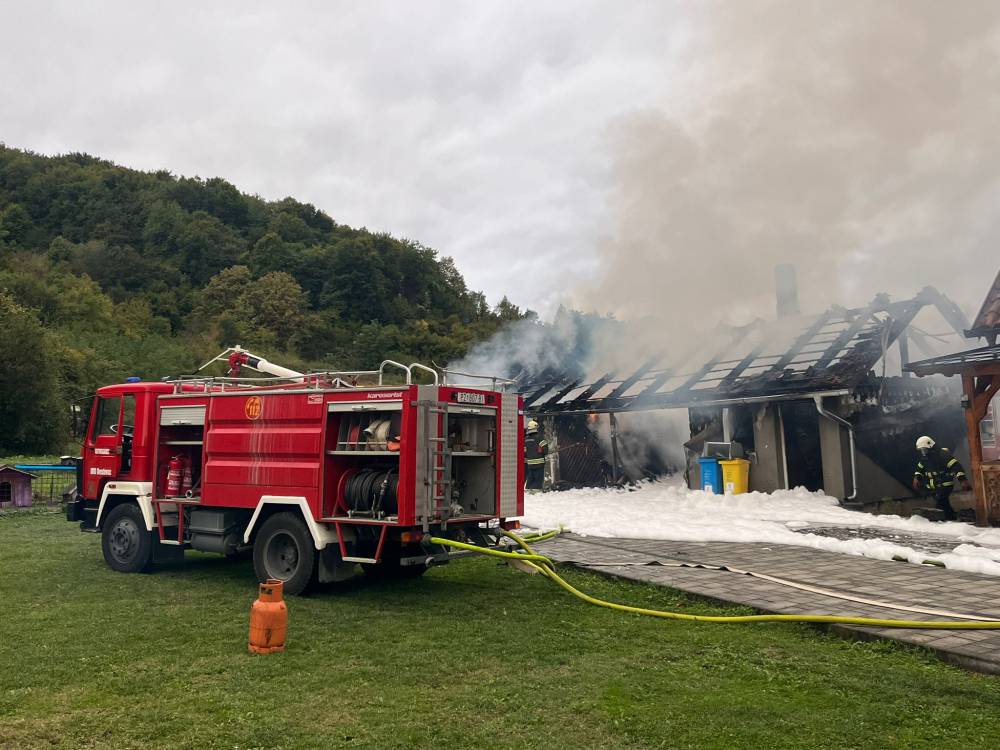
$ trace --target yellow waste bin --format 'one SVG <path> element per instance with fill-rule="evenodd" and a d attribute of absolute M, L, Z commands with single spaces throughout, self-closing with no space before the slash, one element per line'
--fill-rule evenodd
<path fill-rule="evenodd" d="M 748 492 L 748 486 L 750 462 L 744 459 L 733 459 L 729 460 L 720 460 L 719 462 L 722 468 L 723 482 L 724 494 L 742 494 Z"/>

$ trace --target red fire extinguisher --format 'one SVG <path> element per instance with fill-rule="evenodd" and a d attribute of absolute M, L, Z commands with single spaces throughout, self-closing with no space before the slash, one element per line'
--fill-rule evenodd
<path fill-rule="evenodd" d="M 191 458 L 186 455 L 182 457 L 183 470 L 180 491 L 180 495 L 185 495 L 192 489 L 193 483 Z"/>
<path fill-rule="evenodd" d="M 174 456 L 169 460 L 165 496 L 170 497 L 180 496 L 183 467 L 183 461 L 181 456 Z"/>

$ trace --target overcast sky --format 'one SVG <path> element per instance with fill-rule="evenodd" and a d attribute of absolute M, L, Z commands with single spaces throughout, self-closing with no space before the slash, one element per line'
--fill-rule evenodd
<path fill-rule="evenodd" d="M 133 167 L 228 179 L 243 190 L 274 200 L 288 195 L 314 204 L 340 222 L 412 238 L 455 258 L 471 287 L 549 313 L 562 301 L 627 317 L 650 315 L 683 321 L 721 317 L 737 322 L 773 312 L 773 265 L 797 263 L 804 311 L 818 311 L 832 303 L 860 306 L 881 290 L 903 298 L 932 283 L 974 313 L 997 269 L 1000 206 L 1000 4 L 993 0 L 676 0 L 672 2 L 528 2 L 477 0 L 466 2 L 0 2 L 0 141 L 45 153 L 84 151 Z"/>
<path fill-rule="evenodd" d="M 382 2 L 262 3 L 181 2 L 0 2 L 0 141 L 48 154 L 80 150 L 140 169 L 166 168 L 177 174 L 225 177 L 241 189 L 273 200 L 288 195 L 315 204 L 338 221 L 415 239 L 455 258 L 469 283 L 495 301 L 504 293 L 522 305 L 544 308 L 579 275 L 593 274 L 598 235 L 607 232 L 608 128 L 618 116 L 656 105 L 670 89 L 669 63 L 684 35 L 685 15 L 664 3 L 512 2 Z"/>

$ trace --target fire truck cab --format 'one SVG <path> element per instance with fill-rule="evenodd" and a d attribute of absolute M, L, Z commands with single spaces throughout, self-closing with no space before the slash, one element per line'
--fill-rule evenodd
<path fill-rule="evenodd" d="M 101 388 L 94 399 L 77 478 L 77 494 L 67 505 L 67 519 L 80 522 L 82 530 L 100 533 L 105 560 L 115 571 L 147 571 L 155 562 L 182 558 L 185 549 L 235 556 L 252 550 L 257 579 L 280 578 L 289 593 L 302 593 L 314 583 L 342 580 L 354 574 L 358 563 L 372 576 L 412 577 L 459 554 L 428 543 L 431 535 L 492 546 L 500 544 L 500 531 L 523 513 L 523 412 L 519 395 L 491 386 L 450 385 L 431 368 L 386 362 L 376 372 L 300 374 L 278 368 L 284 378 L 189 378 L 160 382 L 128 382 Z M 387 382 L 388 366 L 401 372 L 398 383 Z M 417 370 L 432 377 L 433 383 L 414 383 Z"/>

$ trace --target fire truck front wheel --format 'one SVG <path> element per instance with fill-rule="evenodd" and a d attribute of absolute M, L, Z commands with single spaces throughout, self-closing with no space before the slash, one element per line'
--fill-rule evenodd
<path fill-rule="evenodd" d="M 305 592 L 315 580 L 318 560 L 311 535 L 303 520 L 296 513 L 280 512 L 268 518 L 257 533 L 253 548 L 254 569 L 259 581 L 263 582 L 269 579 L 278 579 L 284 583 L 284 592 L 290 596 Z"/>
<path fill-rule="evenodd" d="M 153 542 L 152 533 L 147 530 L 140 508 L 134 502 L 125 502 L 112 509 L 102 525 L 102 548 L 105 561 L 114 570 L 127 573 L 144 572 L 151 568 L 153 559 Z"/>

